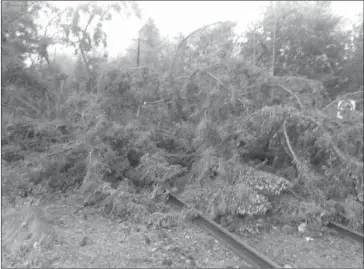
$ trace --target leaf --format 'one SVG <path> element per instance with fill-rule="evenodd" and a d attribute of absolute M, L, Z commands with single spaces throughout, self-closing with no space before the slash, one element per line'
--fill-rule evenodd
<path fill-rule="evenodd" d="M 137 2 L 136 1 L 132 1 L 131 4 L 131 6 L 137 18 L 141 19 L 142 15 L 141 10 Z"/>
<path fill-rule="evenodd" d="M 112 20 L 112 14 L 110 13 L 108 13 L 105 18 L 105 20 L 109 21 Z"/>
<path fill-rule="evenodd" d="M 121 10 L 121 7 L 119 3 L 115 3 L 115 1 L 112 5 L 111 3 L 111 8 L 115 10 L 116 12 L 120 14 Z M 124 3 L 123 3 L 124 5 L 126 4 Z"/>
<path fill-rule="evenodd" d="M 90 11 L 90 5 L 88 4 L 81 4 L 83 5 L 79 6 L 79 10 L 85 12 L 85 13 L 89 13 Z"/>
<path fill-rule="evenodd" d="M 78 24 L 79 24 L 80 15 L 79 13 L 79 9 L 76 9 L 74 13 L 74 14 L 71 25 L 71 29 L 73 34 L 77 35 L 80 30 L 80 28 Z"/>

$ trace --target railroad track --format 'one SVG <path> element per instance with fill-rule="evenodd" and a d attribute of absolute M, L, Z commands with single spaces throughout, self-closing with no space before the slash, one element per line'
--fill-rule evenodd
<path fill-rule="evenodd" d="M 255 267 L 264 268 L 282 268 L 282 267 L 270 260 L 262 254 L 244 242 L 235 235 L 231 233 L 219 225 L 215 222 L 201 215 L 197 215 L 194 219 L 194 223 L 195 223 L 208 233 L 215 237 L 219 241 L 230 249 L 237 255 L 245 261 L 249 263 Z M 181 210 L 185 207 L 188 208 L 192 208 L 186 204 L 175 196 L 170 193 L 167 202 Z"/>
<path fill-rule="evenodd" d="M 342 225 L 336 222 L 329 222 L 327 226 L 329 228 L 331 228 L 337 231 L 337 232 L 345 237 L 358 242 L 362 244 L 364 244 L 364 238 L 362 233 L 357 232 Z M 296 194 L 291 190 L 288 192 L 295 197 L 297 199 L 301 201 L 305 201 L 305 199 L 301 197 Z"/>
<path fill-rule="evenodd" d="M 255 267 L 264 268 L 283 268 L 275 263 L 265 256 L 250 246 L 235 235 L 231 233 L 219 225 L 215 222 L 207 218 L 202 215 L 197 215 L 194 219 L 194 223 L 195 223 L 208 233 L 210 234 L 231 250 L 238 256 Z M 336 230 L 340 234 L 353 240 L 363 243 L 363 234 L 354 231 L 349 229 L 342 225 L 334 222 L 330 222 L 328 227 Z M 172 194 L 169 194 L 167 202 L 181 210 L 185 207 L 191 210 L 191 207 Z"/>
<path fill-rule="evenodd" d="M 364 239 L 363 234 L 350 229 L 338 223 L 334 222 L 330 222 L 328 225 L 328 227 L 333 229 L 337 231 L 340 234 L 346 237 L 358 242 L 362 244 L 364 244 Z"/>

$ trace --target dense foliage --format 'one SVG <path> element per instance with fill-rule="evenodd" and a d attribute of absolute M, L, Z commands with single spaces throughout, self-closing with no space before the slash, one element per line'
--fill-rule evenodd
<path fill-rule="evenodd" d="M 273 8 L 268 8 L 262 21 L 257 21 L 252 29 L 243 34 L 243 41 L 236 38 L 234 23 L 224 22 L 202 27 L 186 37 L 180 36 L 175 41 L 162 38 L 155 23 L 150 19 L 140 31 L 142 56 L 140 67 L 135 67 L 135 51 L 130 49 L 125 56 L 110 61 L 93 53 L 98 46 L 108 47 L 101 23 L 112 18 L 112 12 L 139 11 L 135 3 L 103 5 L 94 2 L 61 11 L 46 2 L 4 1 L 2 12 L 2 88 L 2 138 L 3 194 L 10 197 L 34 197 L 45 200 L 59 192 L 65 193 L 81 188 L 86 204 L 103 206 L 103 212 L 122 218 L 128 217 L 157 226 L 174 217 L 163 215 L 164 205 L 159 203 L 168 191 L 177 192 L 203 212 L 210 213 L 213 218 L 228 226 L 243 219 L 246 226 L 236 226 L 234 231 L 254 233 L 271 216 L 275 222 L 323 222 L 334 218 L 359 230 L 363 228 L 363 76 L 363 35 L 362 22 L 349 32 L 340 28 L 340 18 L 330 13 L 330 2 L 281 2 Z M 40 9 L 56 16 L 54 22 L 61 28 L 57 36 L 48 37 L 35 22 Z M 49 44 L 61 44 L 75 48 L 76 60 L 68 60 L 67 56 L 57 55 L 51 62 L 46 49 Z M 337 102 L 345 97 L 358 101 L 357 110 L 347 112 L 344 121 L 336 117 Z M 90 23 L 82 26 L 81 17 Z M 31 65 L 24 63 L 33 58 Z"/>

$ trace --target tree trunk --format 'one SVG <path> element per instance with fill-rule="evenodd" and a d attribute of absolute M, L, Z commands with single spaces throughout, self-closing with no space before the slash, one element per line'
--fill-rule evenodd
<path fill-rule="evenodd" d="M 88 78 L 89 80 L 91 77 L 91 72 L 89 68 L 88 62 L 86 58 L 86 56 L 82 47 L 80 38 L 78 36 L 79 47 L 83 61 L 87 72 Z"/>
<path fill-rule="evenodd" d="M 256 66 L 256 42 L 255 38 L 256 32 L 256 26 L 254 26 L 253 33 L 253 66 Z"/>
<path fill-rule="evenodd" d="M 274 18 L 273 30 L 272 47 L 272 58 L 271 71 L 271 75 L 274 76 L 275 69 L 276 47 L 276 39 L 277 21 L 276 10 L 274 2 L 272 0 L 272 6 Z"/>

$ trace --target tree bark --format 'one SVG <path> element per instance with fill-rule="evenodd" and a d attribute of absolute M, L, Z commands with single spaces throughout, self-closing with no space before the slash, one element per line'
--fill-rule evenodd
<path fill-rule="evenodd" d="M 274 20 L 273 28 L 272 49 L 272 56 L 271 71 L 271 75 L 274 76 L 275 69 L 276 47 L 276 39 L 277 21 L 276 10 L 274 2 L 272 0 L 272 5 Z"/>

